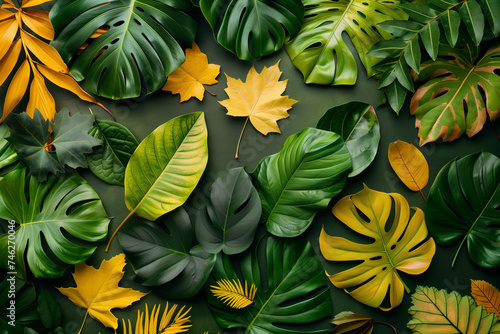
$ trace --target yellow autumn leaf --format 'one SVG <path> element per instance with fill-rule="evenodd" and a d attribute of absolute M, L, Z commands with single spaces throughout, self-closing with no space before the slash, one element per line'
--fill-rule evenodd
<path fill-rule="evenodd" d="M 191 308 L 184 311 L 185 305 L 180 309 L 174 317 L 174 314 L 178 305 L 174 304 L 172 308 L 169 309 L 167 301 L 165 309 L 159 323 L 158 320 L 160 309 L 160 305 L 155 305 L 150 316 L 149 314 L 147 302 L 145 305 L 145 313 L 138 310 L 138 314 L 136 322 L 135 331 L 132 331 L 133 326 L 132 326 L 129 318 L 128 323 L 128 333 L 127 330 L 127 325 L 124 319 L 122 319 L 123 325 L 123 334 L 174 334 L 188 331 L 192 325 L 187 323 L 191 322 L 188 314 Z"/>
<path fill-rule="evenodd" d="M 428 232 L 424 219 L 424 212 L 418 208 L 412 208 L 414 212 L 410 220 L 410 208 L 405 198 L 399 194 L 378 192 L 370 189 L 365 185 L 364 189 L 358 193 L 344 197 L 335 204 L 332 210 L 333 214 L 343 223 L 356 232 L 371 239 L 373 243 L 361 243 L 353 242 L 344 238 L 328 236 L 323 227 L 319 240 L 320 250 L 324 257 L 330 261 L 361 261 L 361 263 L 350 269 L 331 275 L 327 274 L 333 285 L 344 290 L 358 301 L 372 307 L 378 307 L 385 311 L 390 310 L 400 304 L 403 298 L 404 290 L 409 291 L 400 276 L 399 271 L 414 275 L 420 274 L 427 270 L 435 253 L 435 241 L 431 238 L 427 239 Z M 389 307 L 380 306 L 388 294 Z M 388 221 L 392 213 L 394 218 L 392 222 Z M 390 228 L 386 230 L 389 224 Z"/>
<path fill-rule="evenodd" d="M 45 39 L 50 40 L 54 39 L 54 30 L 51 23 L 49 19 L 49 13 L 45 11 L 33 9 L 28 9 L 24 11 L 23 20 L 27 27 L 28 27 L 35 33 Z"/>
<path fill-rule="evenodd" d="M 89 266 L 84 263 L 76 264 L 73 276 L 77 287 L 63 288 L 57 288 L 60 292 L 68 297 L 74 304 L 88 310 L 79 333 L 82 331 L 86 318 L 89 315 L 106 326 L 116 330 L 118 326 L 118 320 L 110 311 L 114 308 L 125 308 L 141 298 L 146 294 L 132 289 L 119 287 L 118 285 L 124 274 L 123 269 L 125 265 L 125 255 L 122 253 L 108 260 L 103 260 L 99 269 Z"/>
<path fill-rule="evenodd" d="M 485 306 L 488 312 L 496 314 L 500 320 L 500 291 L 495 287 L 489 283 L 481 280 L 471 280 L 471 294 L 474 299 L 478 305 Z"/>
<path fill-rule="evenodd" d="M 237 309 L 241 309 L 246 307 L 252 304 L 257 290 L 255 284 L 252 285 L 249 291 L 246 280 L 244 290 L 240 280 L 232 280 L 234 282 L 224 279 L 216 282 L 217 286 L 211 285 L 211 292 L 219 299 L 225 304 L 232 308 Z"/>
<path fill-rule="evenodd" d="M 238 117 L 247 117 L 237 145 L 236 154 L 236 158 L 238 158 L 238 150 L 242 135 L 248 121 L 249 120 L 258 131 L 265 135 L 271 132 L 281 133 L 277 123 L 278 120 L 289 117 L 288 111 L 297 101 L 281 95 L 285 90 L 287 85 L 287 80 L 279 81 L 282 72 L 279 69 L 279 62 L 269 68 L 265 67 L 259 75 L 253 66 L 247 76 L 245 83 L 238 79 L 232 78 L 226 74 L 228 88 L 224 89 L 230 99 L 218 102 L 228 110 L 227 115 Z"/>
<path fill-rule="evenodd" d="M 188 101 L 191 97 L 195 97 L 202 102 L 205 90 L 212 95 L 216 95 L 206 89 L 203 85 L 211 85 L 218 82 L 216 79 L 220 72 L 220 65 L 209 64 L 206 54 L 202 53 L 196 43 L 193 42 L 192 49 L 186 49 L 186 60 L 182 65 L 168 76 L 166 83 L 162 89 L 162 90 L 171 92 L 174 94 L 180 94 L 180 102 Z"/>
<path fill-rule="evenodd" d="M 403 183 L 412 191 L 419 191 L 424 199 L 425 200 L 422 190 L 427 185 L 429 177 L 429 167 L 427 162 L 420 150 L 419 150 L 413 145 L 397 139 L 397 141 L 389 144 L 388 157 L 391 166 Z"/>

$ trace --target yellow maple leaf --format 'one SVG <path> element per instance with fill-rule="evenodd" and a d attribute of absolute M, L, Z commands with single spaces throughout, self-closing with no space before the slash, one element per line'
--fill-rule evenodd
<path fill-rule="evenodd" d="M 57 288 L 61 293 L 65 295 L 75 304 L 87 310 L 82 326 L 79 333 L 81 333 L 87 317 L 89 315 L 106 326 L 116 330 L 118 326 L 118 319 L 111 313 L 111 309 L 116 308 L 125 308 L 141 298 L 147 294 L 132 289 L 119 287 L 118 284 L 124 274 L 123 269 L 125 265 L 125 255 L 122 253 L 108 260 L 103 260 L 99 269 L 89 266 L 84 263 L 76 264 L 73 276 L 77 287 L 63 288 Z"/>
<path fill-rule="evenodd" d="M 287 84 L 287 80 L 278 81 L 282 73 L 279 69 L 279 61 L 269 68 L 265 67 L 259 75 L 253 66 L 248 73 L 245 83 L 238 79 L 231 78 L 226 74 L 228 87 L 225 90 L 229 98 L 223 101 L 219 101 L 228 111 L 226 115 L 238 117 L 247 117 L 237 145 L 236 154 L 235 158 L 238 158 L 238 151 L 244 129 L 249 120 L 258 131 L 265 135 L 271 132 L 281 133 L 277 123 L 278 120 L 289 117 L 288 110 L 299 101 L 280 95 L 285 91 Z"/>
<path fill-rule="evenodd" d="M 205 90 L 212 95 L 216 96 L 206 89 L 203 85 L 211 85 L 218 82 L 216 79 L 220 72 L 220 66 L 215 64 L 209 64 L 206 54 L 202 53 L 194 41 L 191 49 L 186 49 L 186 60 L 182 65 L 168 76 L 167 81 L 162 90 L 171 92 L 174 94 L 180 94 L 180 102 L 188 101 L 191 97 L 195 97 L 202 102 L 204 95 Z"/>

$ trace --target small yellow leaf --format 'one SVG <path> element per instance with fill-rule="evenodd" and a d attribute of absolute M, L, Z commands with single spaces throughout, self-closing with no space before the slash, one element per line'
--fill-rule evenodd
<path fill-rule="evenodd" d="M 14 68 L 16 64 L 21 51 L 22 43 L 19 37 L 11 46 L 8 51 L 5 55 L 0 61 L 0 87 L 8 77 Z"/>
<path fill-rule="evenodd" d="M 26 92 L 31 74 L 30 65 L 28 60 L 25 60 L 21 65 L 14 76 L 11 82 L 7 91 L 4 104 L 4 114 L 6 115 L 10 113 L 20 101 L 22 99 Z"/>
<path fill-rule="evenodd" d="M 202 85 L 211 85 L 218 82 L 216 79 L 220 72 L 220 65 L 209 64 L 206 54 L 202 53 L 194 41 L 191 49 L 186 49 L 186 60 L 182 65 L 168 76 L 167 81 L 162 90 L 169 91 L 175 94 L 180 94 L 180 102 L 186 101 L 193 97 L 195 97 L 202 102 L 206 88 Z"/>
<path fill-rule="evenodd" d="M 40 10 L 30 9 L 24 10 L 21 14 L 22 21 L 28 27 L 35 33 L 45 39 L 50 40 L 54 39 L 54 30 L 51 23 L 49 19 L 48 12 Z"/>
<path fill-rule="evenodd" d="M 138 310 L 138 315 L 135 328 L 135 334 L 174 334 L 188 331 L 192 325 L 187 323 L 191 322 L 188 314 L 191 309 L 191 307 L 184 312 L 183 311 L 185 307 L 184 305 L 177 313 L 175 317 L 173 316 L 178 305 L 176 303 L 170 310 L 167 303 L 165 309 L 159 324 L 158 323 L 158 318 L 160 310 L 160 305 L 155 305 L 150 316 L 149 314 L 147 302 L 145 305 L 145 313 Z M 123 333 L 127 334 L 127 326 L 125 320 L 122 318 L 123 326 Z M 128 334 L 133 334 L 130 319 L 128 319 Z"/>
<path fill-rule="evenodd" d="M 125 265 L 125 255 L 122 253 L 108 260 L 103 260 L 99 269 L 89 266 L 84 263 L 76 264 L 73 276 L 77 287 L 63 288 L 57 288 L 60 292 L 68 297 L 74 304 L 83 308 L 87 309 L 87 314 L 106 326 L 116 330 L 118 326 L 118 320 L 110 311 L 114 308 L 125 308 L 141 298 L 146 294 L 132 289 L 119 287 L 118 284 L 124 275 L 123 268 Z"/>
<path fill-rule="evenodd" d="M 500 320 L 500 291 L 495 287 L 489 283 L 481 280 L 471 280 L 471 294 L 475 301 L 479 305 L 485 306 L 488 312 L 496 314 Z"/>
<path fill-rule="evenodd" d="M 246 307 L 252 304 L 257 290 L 256 286 L 253 283 L 249 292 L 248 289 L 247 283 L 245 280 L 245 289 L 243 289 L 241 282 L 238 280 L 233 280 L 233 282 L 224 279 L 216 282 L 218 286 L 211 285 L 211 292 L 219 299 L 230 307 L 236 309 L 241 309 Z"/>
<path fill-rule="evenodd" d="M 18 29 L 18 25 L 16 20 L 13 16 L 12 18 L 2 21 L 0 21 L 0 59 L 2 59 L 9 49 L 16 36 Z"/>
<path fill-rule="evenodd" d="M 5 20 L 14 18 L 15 14 L 12 12 L 7 10 L 2 7 L 0 10 L 0 21 L 4 21 Z"/>
<path fill-rule="evenodd" d="M 26 109 L 26 113 L 33 118 L 34 113 L 35 109 L 39 110 L 45 119 L 50 119 L 48 120 L 53 121 L 56 110 L 55 109 L 55 102 L 52 96 L 48 90 L 46 86 L 44 78 L 35 70 L 33 72 L 34 76 L 30 88 L 30 98 Z"/>
<path fill-rule="evenodd" d="M 22 30 L 21 31 L 21 37 L 23 42 L 30 52 L 32 52 L 39 61 L 56 71 L 63 73 L 69 73 L 69 70 L 59 54 L 53 47 L 43 42 L 37 38 L 30 34 Z"/>
<path fill-rule="evenodd" d="M 24 8 L 37 6 L 44 3 L 51 1 L 53 0 L 23 0 L 22 3 L 22 7 Z"/>

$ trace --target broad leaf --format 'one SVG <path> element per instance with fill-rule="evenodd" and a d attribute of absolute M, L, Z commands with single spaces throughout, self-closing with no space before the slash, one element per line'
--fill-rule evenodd
<path fill-rule="evenodd" d="M 471 294 L 477 304 L 486 307 L 488 312 L 496 314 L 500 321 L 500 291 L 494 286 L 487 282 L 480 280 L 471 280 Z"/>
<path fill-rule="evenodd" d="M 452 264 L 453 267 L 462 246 L 466 243 L 471 260 L 482 267 L 491 268 L 498 267 L 500 263 L 500 212 L 498 208 L 500 204 L 500 159 L 491 153 L 480 153 L 472 154 L 458 160 L 453 160 L 443 167 L 437 176 L 430 190 L 425 209 L 428 227 L 430 232 L 439 244 L 447 245 L 461 240 L 460 244 Z"/>
<path fill-rule="evenodd" d="M 166 76 L 181 65 L 185 59 L 183 50 L 191 46 L 195 36 L 196 22 L 184 12 L 191 6 L 187 0 L 110 0 L 62 0 L 56 2 L 49 13 L 56 37 L 52 44 L 60 53 L 65 62 L 72 63 L 71 72 L 77 81 L 86 80 L 86 85 L 91 92 L 107 98 L 118 99 L 138 97 L 143 89 L 149 94 L 161 88 L 165 82 Z M 97 38 L 93 39 L 80 55 L 76 53 L 95 31 L 104 26 L 110 28 Z"/>
<path fill-rule="evenodd" d="M 228 171 L 221 175 L 211 186 L 207 195 L 207 203 L 200 211 L 197 216 L 196 222 L 196 237 L 202 247 L 208 252 L 216 254 L 222 251 L 227 254 L 235 254 L 243 252 L 251 245 L 258 225 L 260 220 L 262 210 L 259 196 L 250 178 L 243 168 L 236 168 Z"/>
<path fill-rule="evenodd" d="M 86 158 L 89 167 L 92 172 L 102 180 L 110 184 L 123 185 L 125 176 L 125 170 L 128 162 L 131 156 L 139 144 L 137 140 L 131 132 L 124 126 L 116 122 L 104 120 L 95 120 L 94 126 L 89 131 L 90 135 L 102 141 L 102 146 L 97 148 Z"/>
<path fill-rule="evenodd" d="M 6 276 L 2 274 L 2 281 L 0 284 L 0 303 L 1 307 L 0 316 L 0 323 L 4 321 L 9 322 L 13 320 L 17 328 L 27 327 L 39 329 L 43 328 L 37 308 L 37 295 L 35 286 L 27 284 L 23 281 L 11 275 Z M 15 291 L 10 290 L 12 282 L 15 286 Z M 10 334 L 10 331 L 0 331 L 0 333 Z M 15 301 L 14 306 L 11 306 L 11 300 Z M 14 309 L 14 314 L 11 315 L 11 310 Z M 14 291 L 15 297 L 11 296 Z"/>
<path fill-rule="evenodd" d="M 408 309 L 413 318 L 408 322 L 407 327 L 413 332 L 423 334 L 440 333 L 483 334 L 489 334 L 500 333 L 500 324 L 495 315 L 487 312 L 485 307 L 476 305 L 473 299 L 468 296 L 461 296 L 455 291 L 448 293 L 444 290 L 438 290 L 434 287 L 429 287 L 417 286 L 415 292 L 412 296 L 412 306 Z"/>
<path fill-rule="evenodd" d="M 4 124 L 0 124 L 0 169 L 1 169 L 19 160 L 19 157 L 12 146 L 12 144 L 6 139 L 11 133 L 10 129 Z"/>
<path fill-rule="evenodd" d="M 191 308 L 184 311 L 185 306 L 182 306 L 179 311 L 175 314 L 178 305 L 174 304 L 170 309 L 167 301 L 167 303 L 160 319 L 159 316 L 161 305 L 154 305 L 150 316 L 149 314 L 147 302 L 145 305 L 145 313 L 138 310 L 135 328 L 135 334 L 147 334 L 151 333 L 166 334 L 175 334 L 188 331 L 191 326 L 190 315 L 188 315 Z M 122 318 L 123 326 L 123 334 L 127 334 L 127 326 L 125 320 Z M 128 333 L 132 334 L 132 327 L 130 319 L 128 321 Z"/>
<path fill-rule="evenodd" d="M 407 18 L 406 14 L 398 8 L 399 1 L 395 0 L 384 1 L 370 0 L 340 0 L 336 1 L 322 0 L 304 0 L 303 3 L 306 9 L 304 22 L 300 32 L 291 42 L 286 45 L 286 49 L 295 66 L 302 72 L 305 82 L 327 85 L 342 85 L 346 84 L 353 85 L 356 81 L 358 72 L 355 58 L 341 35 L 346 32 L 349 36 L 369 77 L 377 73 L 371 68 L 381 60 L 366 54 L 369 49 L 376 43 L 385 39 L 390 39 L 392 35 L 375 27 L 378 23 L 389 20 L 403 20 Z"/>
<path fill-rule="evenodd" d="M 166 284 L 156 289 L 171 298 L 189 298 L 196 294 L 202 287 L 206 281 L 214 265 L 216 256 L 205 251 L 196 243 L 193 227 L 188 215 L 184 209 L 180 208 L 162 218 L 162 223 L 145 222 L 133 225 L 123 230 L 119 235 L 121 245 L 137 276 L 137 280 L 144 285 L 152 286 Z"/>
<path fill-rule="evenodd" d="M 308 325 L 331 315 L 331 302 L 327 284 L 321 264 L 309 242 L 300 242 L 296 240 L 287 240 L 270 237 L 262 239 L 252 250 L 239 259 L 239 267 L 234 267 L 230 257 L 225 255 L 219 256 L 215 265 L 210 282 L 212 285 L 217 280 L 225 279 L 246 281 L 257 286 L 256 296 L 253 304 L 241 310 L 231 309 L 207 291 L 208 300 L 211 310 L 220 326 L 226 329 L 244 327 L 247 334 L 290 334 L 303 332 L 290 329 L 294 324 Z M 321 324 L 319 329 L 307 331 L 311 334 L 323 333 L 331 327 L 327 324 Z M 259 256 L 258 249 L 265 253 Z"/>
<path fill-rule="evenodd" d="M 341 237 L 333 237 L 328 235 L 323 228 L 319 240 L 320 249 L 323 255 L 328 261 L 363 261 L 354 267 L 332 275 L 328 274 L 333 285 L 343 289 L 358 301 L 372 307 L 378 307 L 383 310 L 390 310 L 401 303 L 405 289 L 409 294 L 409 289 L 404 284 L 398 271 L 414 275 L 420 274 L 427 270 L 435 253 L 435 244 L 432 238 L 427 239 L 428 233 L 422 210 L 413 207 L 414 213 L 410 218 L 410 208 L 405 198 L 399 194 L 393 193 L 389 194 L 375 191 L 366 187 L 357 194 L 346 196 L 336 203 L 332 210 L 333 214 L 344 224 L 358 233 L 371 239 L 373 243 L 357 243 Z M 381 306 L 387 294 L 389 298 L 389 307 Z M 389 221 L 391 214 L 394 218 L 392 222 Z M 352 291 L 346 290 L 354 287 Z"/>
<path fill-rule="evenodd" d="M 65 272 L 66 264 L 76 264 L 86 260 L 93 253 L 97 246 L 92 243 L 104 240 L 107 234 L 109 219 L 96 192 L 75 172 L 58 177 L 50 176 L 45 183 L 39 183 L 35 177 L 26 177 L 26 168 L 13 170 L 0 181 L 0 218 L 7 220 L 13 220 L 18 224 L 16 228 L 15 259 L 16 270 L 20 278 L 27 278 L 27 266 L 36 277 L 47 278 L 60 277 Z M 1 266 L 7 269 L 7 234 L 0 236 L 0 254 L 2 259 Z"/>
<path fill-rule="evenodd" d="M 54 328 L 60 324 L 62 320 L 62 315 L 60 307 L 56 300 L 55 300 L 47 290 L 41 290 L 38 298 L 37 307 L 37 311 L 40 317 L 41 322 L 45 328 L 50 329 Z"/>
<path fill-rule="evenodd" d="M 261 221 L 266 222 L 267 230 L 274 235 L 284 237 L 294 237 L 300 235 L 309 227 L 318 211 L 327 207 L 330 200 L 342 190 L 352 167 L 351 157 L 342 139 L 338 134 L 313 128 L 307 128 L 302 131 L 289 137 L 280 152 L 262 159 L 252 174 L 262 202 L 262 216 Z"/>
<path fill-rule="evenodd" d="M 342 137 L 351 156 L 354 169 L 350 172 L 349 177 L 357 176 L 368 167 L 376 156 L 380 139 L 380 126 L 374 109 L 371 105 L 360 102 L 350 102 L 345 104 L 331 108 L 323 115 L 316 126 L 319 129 L 330 131 L 338 134 Z"/>
<path fill-rule="evenodd" d="M 209 23 L 216 39 L 222 46 L 244 60 L 256 59 L 275 52 L 281 48 L 285 42 L 299 33 L 304 16 L 304 7 L 301 0 L 200 0 L 200 7 L 203 14 Z"/>

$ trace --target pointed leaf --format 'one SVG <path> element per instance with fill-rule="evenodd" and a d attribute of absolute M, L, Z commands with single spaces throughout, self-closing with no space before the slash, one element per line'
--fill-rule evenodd
<path fill-rule="evenodd" d="M 395 75 L 398 81 L 405 89 L 413 92 L 414 91 L 414 87 L 413 80 L 410 74 L 409 68 L 405 60 L 401 60 L 396 64 L 395 71 Z"/>
<path fill-rule="evenodd" d="M 437 12 L 428 6 L 422 4 L 412 3 L 406 3 L 401 5 L 400 4 L 400 8 L 410 16 L 410 18 L 420 23 L 425 24 L 432 20 L 436 16 Z"/>
<path fill-rule="evenodd" d="M 1 21 L 0 22 L 0 58 L 1 60 L 8 51 L 16 36 L 18 31 L 18 24 L 15 18 L 11 17 L 13 18 Z"/>
<path fill-rule="evenodd" d="M 21 12 L 21 18 L 24 24 L 29 28 L 36 34 L 49 41 L 54 38 L 54 31 L 51 23 L 49 19 L 49 13 L 45 11 L 32 9 L 26 9 Z"/>
<path fill-rule="evenodd" d="M 167 301 L 162 317 L 158 323 L 159 314 L 161 306 L 158 304 L 154 306 L 150 316 L 149 314 L 147 302 L 145 305 L 145 313 L 138 310 L 138 314 L 135 327 L 135 334 L 147 334 L 151 333 L 166 334 L 175 334 L 188 331 L 191 326 L 190 315 L 188 315 L 190 308 L 184 311 L 185 305 L 180 309 L 174 317 L 174 315 L 178 305 L 174 304 L 170 309 Z M 127 334 L 127 326 L 125 320 L 122 318 L 123 326 L 123 334 Z M 132 334 L 132 326 L 129 318 L 128 323 L 128 333 Z"/>
<path fill-rule="evenodd" d="M 415 36 L 410 42 L 406 48 L 404 53 L 405 59 L 407 63 L 412 69 L 418 73 L 420 70 L 421 53 L 420 52 L 419 37 Z M 428 25 L 427 24 L 426 28 L 430 26 Z M 402 62 L 399 63 L 402 64 Z"/>
<path fill-rule="evenodd" d="M 28 104 L 26 109 L 26 113 L 31 117 L 33 117 L 37 110 L 42 114 L 43 118 L 52 121 L 56 112 L 54 99 L 48 90 L 46 86 L 45 81 L 42 75 L 40 75 L 38 71 L 33 71 L 34 76 L 30 88 L 30 95 Z"/>
<path fill-rule="evenodd" d="M 354 334 L 363 334 L 372 332 L 374 323 L 373 319 L 367 316 L 360 314 L 355 314 L 349 311 L 345 311 L 340 313 L 335 316 L 331 323 L 335 325 L 334 329 L 328 332 L 330 334 L 334 334 L 351 333 L 355 330 Z"/>
<path fill-rule="evenodd" d="M 51 46 L 43 42 L 37 38 L 21 29 L 21 37 L 24 44 L 28 49 L 38 60 L 50 68 L 58 72 L 65 73 L 69 73 L 68 69 L 66 65 L 57 51 Z"/>
<path fill-rule="evenodd" d="M 480 0 L 480 4 L 487 18 L 494 35 L 497 36 L 500 34 L 500 4 L 498 1 L 492 0 Z"/>
<path fill-rule="evenodd" d="M 18 104 L 21 100 L 25 94 L 27 89 L 31 74 L 30 64 L 27 58 L 21 65 L 16 72 L 10 84 L 5 97 L 4 106 L 4 114 L 9 114 Z"/>
<path fill-rule="evenodd" d="M 390 40 L 383 40 L 377 43 L 369 49 L 367 54 L 376 57 L 380 58 L 393 57 L 397 57 L 403 53 L 407 45 L 406 41 L 398 39 Z"/>
<path fill-rule="evenodd" d="M 214 296 L 218 298 L 225 304 L 234 309 L 241 309 L 246 307 L 250 305 L 254 302 L 255 295 L 257 290 L 254 283 L 248 291 L 248 285 L 245 280 L 245 288 L 244 290 L 241 281 L 233 279 L 232 282 L 228 280 L 224 279 L 216 282 L 217 286 L 213 285 L 210 286 L 210 290 Z"/>
<path fill-rule="evenodd" d="M 479 45 L 483 37 L 484 29 L 484 17 L 480 5 L 474 0 L 469 0 L 462 4 L 459 11 L 461 19 L 462 19 L 472 39 L 476 45 Z"/>
<path fill-rule="evenodd" d="M 412 191 L 421 191 L 427 185 L 429 177 L 429 166 L 423 154 L 413 145 L 397 139 L 397 141 L 389 144 L 388 158 L 392 168 L 404 184 Z"/>
<path fill-rule="evenodd" d="M 480 305 L 485 306 L 488 312 L 496 314 L 500 321 L 500 291 L 495 287 L 489 283 L 481 280 L 471 280 L 471 294 L 477 304 Z"/>
<path fill-rule="evenodd" d="M 423 24 L 416 22 L 412 21 L 396 20 L 388 20 L 377 25 L 384 30 L 390 33 L 395 37 L 399 39 L 400 38 L 404 40 L 412 37 L 419 33 L 423 26 Z M 391 41 L 395 41 L 398 39 L 394 39 Z"/>
<path fill-rule="evenodd" d="M 55 299 L 51 295 L 47 290 L 41 290 L 38 298 L 37 309 L 41 321 L 44 327 L 48 329 L 52 329 L 56 327 L 61 323 L 62 319 L 61 309 L 59 305 Z"/>
<path fill-rule="evenodd" d="M 457 11 L 452 10 L 448 10 L 441 15 L 439 19 L 441 24 L 443 27 L 447 41 L 454 48 L 456 44 L 458 39 L 459 34 L 459 30 L 461 22 L 460 15 Z"/>
<path fill-rule="evenodd" d="M 433 60 L 437 59 L 438 53 L 438 49 L 440 37 L 440 30 L 438 21 L 434 20 L 424 27 L 421 32 L 420 35 L 421 38 L 426 51 Z M 418 64 L 420 69 L 420 58 Z M 418 72 L 420 71 L 415 71 Z"/>
<path fill-rule="evenodd" d="M 394 82 L 385 88 L 385 93 L 387 97 L 387 99 L 392 109 L 399 115 L 399 112 L 403 105 L 407 94 L 407 90 L 397 81 L 394 81 Z"/>
<path fill-rule="evenodd" d="M 2 85 L 11 73 L 15 66 L 19 57 L 22 46 L 21 40 L 19 37 L 10 47 L 5 55 L 0 61 L 0 86 Z M 0 123 L 7 115 L 4 109 L 3 114 Z"/>

